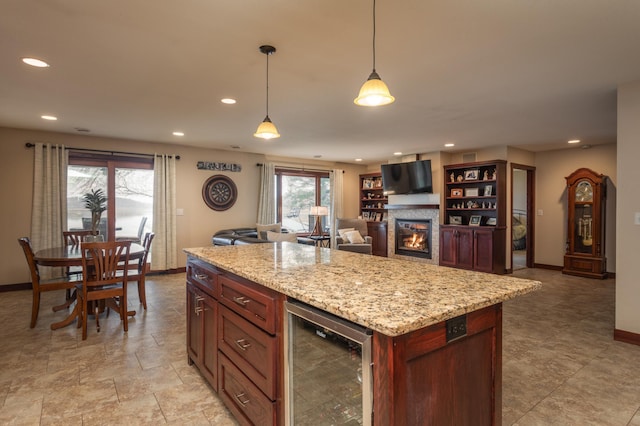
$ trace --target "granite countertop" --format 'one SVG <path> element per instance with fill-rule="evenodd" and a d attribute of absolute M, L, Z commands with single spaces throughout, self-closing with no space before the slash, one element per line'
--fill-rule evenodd
<path fill-rule="evenodd" d="M 341 317 L 389 336 L 397 336 L 534 291 L 542 287 L 540 282 L 505 276 L 463 270 L 404 260 L 400 260 L 285 242 L 270 244 L 256 244 L 236 246 L 214 246 L 183 249 L 187 254 L 227 271 Z"/>

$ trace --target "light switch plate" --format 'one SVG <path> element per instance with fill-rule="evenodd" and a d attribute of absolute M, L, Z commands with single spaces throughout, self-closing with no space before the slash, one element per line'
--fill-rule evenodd
<path fill-rule="evenodd" d="M 183 216 L 184 214 L 184 209 L 179 208 L 177 209 L 176 210 L 176 215 L 179 216 Z"/>
<path fill-rule="evenodd" d="M 543 216 L 543 211 L 542 209 L 538 209 L 537 211 L 537 215 L 539 216 Z"/>
<path fill-rule="evenodd" d="M 635 212 L 635 216 L 634 223 L 636 225 L 640 225 L 640 212 Z"/>

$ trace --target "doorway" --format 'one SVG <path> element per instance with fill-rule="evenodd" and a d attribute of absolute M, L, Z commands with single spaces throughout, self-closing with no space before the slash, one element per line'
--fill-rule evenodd
<path fill-rule="evenodd" d="M 525 268 L 532 268 L 534 264 L 534 229 L 535 218 L 534 214 L 535 184 L 535 167 L 511 163 L 511 229 L 512 233 L 511 240 L 511 263 L 513 271 Z"/>

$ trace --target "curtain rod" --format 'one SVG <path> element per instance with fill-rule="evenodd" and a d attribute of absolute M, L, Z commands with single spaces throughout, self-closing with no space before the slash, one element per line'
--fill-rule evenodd
<path fill-rule="evenodd" d="M 331 173 L 334 171 L 331 169 L 317 169 L 302 167 L 297 167 L 279 166 L 275 166 L 276 169 L 284 170 L 301 171 L 322 172 L 327 172 Z M 257 163 L 256 166 L 261 167 L 265 165 L 262 163 Z M 344 174 L 344 169 L 343 172 Z"/>
<path fill-rule="evenodd" d="M 87 152 L 102 153 L 114 155 L 119 154 L 127 155 L 131 155 L 145 157 L 154 157 L 157 155 L 153 154 L 135 153 L 119 151 L 101 150 L 96 149 L 80 148 L 75 148 L 67 147 L 67 149 L 76 151 Z M 24 145 L 28 148 L 35 147 L 35 144 L 28 142 Z M 178 160 L 181 158 L 178 154 L 174 157 Z M 173 156 L 168 156 L 171 157 Z"/>

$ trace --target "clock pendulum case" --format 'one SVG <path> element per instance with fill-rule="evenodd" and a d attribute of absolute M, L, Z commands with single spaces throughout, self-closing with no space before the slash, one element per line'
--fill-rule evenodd
<path fill-rule="evenodd" d="M 607 177 L 586 168 L 580 168 L 566 178 L 568 202 L 568 216 L 567 239 L 563 273 L 592 278 L 607 278 L 605 251 L 605 206 Z"/>

